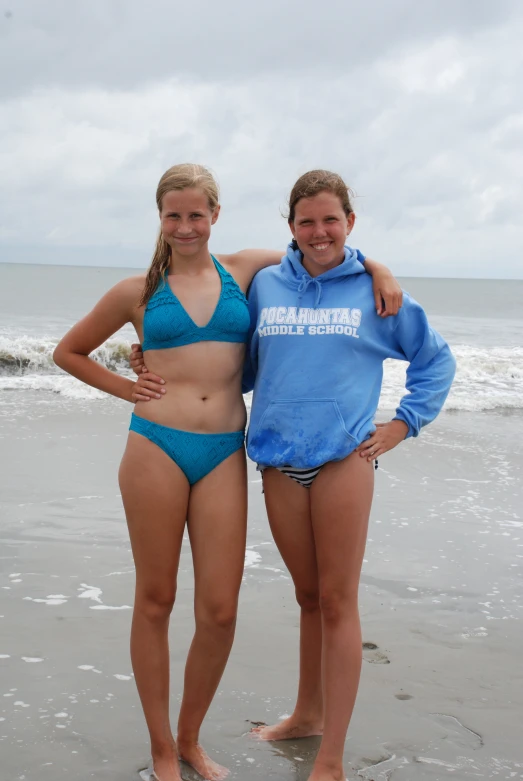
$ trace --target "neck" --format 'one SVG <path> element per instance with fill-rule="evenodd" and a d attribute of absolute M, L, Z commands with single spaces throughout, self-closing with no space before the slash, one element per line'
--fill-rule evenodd
<path fill-rule="evenodd" d="M 329 264 L 324 265 L 320 265 L 308 258 L 304 255 L 302 260 L 302 264 L 305 269 L 311 277 L 317 277 L 338 266 L 341 265 L 344 260 L 344 255 L 341 256 L 341 258 L 335 260 Z"/>
<path fill-rule="evenodd" d="M 169 267 L 169 274 L 194 276 L 208 269 L 214 265 L 207 245 L 196 254 L 188 256 L 178 253 L 171 248 L 171 259 Z"/>

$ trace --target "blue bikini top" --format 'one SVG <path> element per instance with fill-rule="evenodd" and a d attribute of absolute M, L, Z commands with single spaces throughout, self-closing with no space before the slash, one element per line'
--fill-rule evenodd
<path fill-rule="evenodd" d="M 144 314 L 143 325 L 143 351 L 176 347 L 204 341 L 246 343 L 250 326 L 250 317 L 246 298 L 231 274 L 211 255 L 212 259 L 221 279 L 221 291 L 216 308 L 207 325 L 200 327 L 194 322 L 172 290 L 165 274 L 155 292 L 148 301 Z"/>

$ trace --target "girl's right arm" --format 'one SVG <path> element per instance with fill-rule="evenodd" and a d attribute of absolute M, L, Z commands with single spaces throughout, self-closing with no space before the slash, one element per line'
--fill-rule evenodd
<path fill-rule="evenodd" d="M 69 330 L 56 347 L 53 356 L 55 363 L 61 368 L 85 383 L 114 396 L 132 402 L 136 400 L 133 395 L 135 386 L 134 382 L 111 371 L 89 357 L 89 355 L 128 322 L 136 322 L 139 302 L 143 290 L 144 280 L 143 275 L 123 280 L 106 293 L 89 314 Z"/>

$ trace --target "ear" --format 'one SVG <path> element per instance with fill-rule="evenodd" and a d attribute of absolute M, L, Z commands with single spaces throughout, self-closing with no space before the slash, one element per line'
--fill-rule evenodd
<path fill-rule="evenodd" d="M 347 236 L 350 234 L 354 226 L 356 218 L 355 212 L 351 212 L 347 217 Z"/>
<path fill-rule="evenodd" d="M 221 207 L 220 205 L 217 205 L 214 210 L 212 215 L 211 224 L 214 225 L 217 221 L 220 213 Z"/>

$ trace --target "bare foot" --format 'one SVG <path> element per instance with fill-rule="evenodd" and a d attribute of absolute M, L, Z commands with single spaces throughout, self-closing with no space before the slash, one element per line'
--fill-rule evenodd
<path fill-rule="evenodd" d="M 182 744 L 178 740 L 178 750 L 180 758 L 192 767 L 207 781 L 221 781 L 229 775 L 229 770 L 210 759 L 202 747 L 198 744 Z"/>
<path fill-rule="evenodd" d="M 307 781 L 347 781 L 343 768 L 321 767 L 314 766 L 310 775 Z"/>
<path fill-rule="evenodd" d="M 294 739 L 309 737 L 323 734 L 323 725 L 322 721 L 305 721 L 298 719 L 293 715 L 277 724 L 270 726 L 258 726 L 251 730 L 251 734 L 259 740 L 272 741 Z"/>
<path fill-rule="evenodd" d="M 162 757 L 156 758 L 148 769 L 140 773 L 140 778 L 144 781 L 182 781 L 178 758 L 172 757 Z"/>

